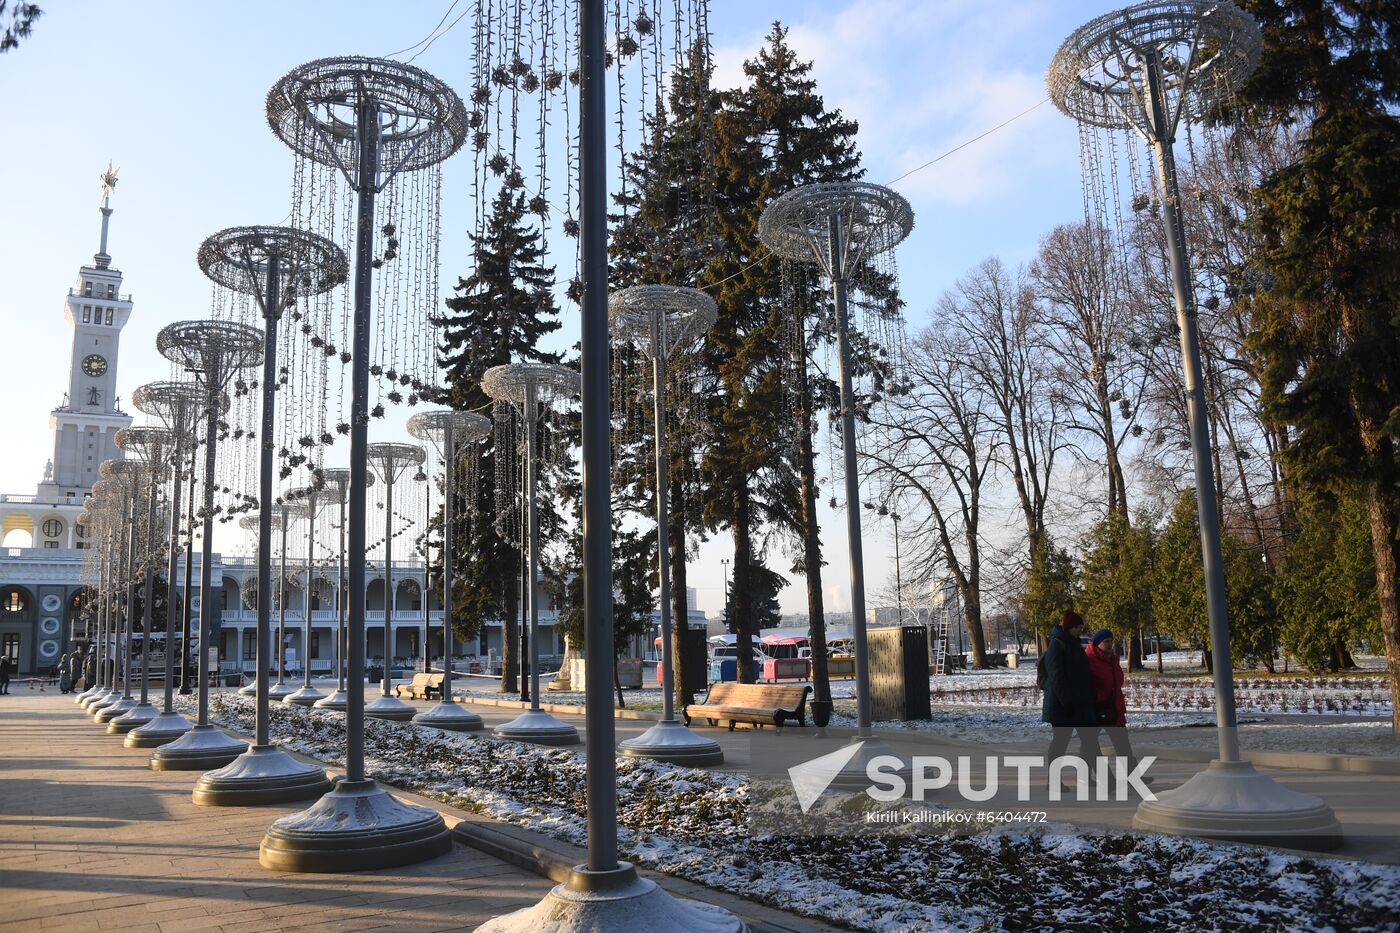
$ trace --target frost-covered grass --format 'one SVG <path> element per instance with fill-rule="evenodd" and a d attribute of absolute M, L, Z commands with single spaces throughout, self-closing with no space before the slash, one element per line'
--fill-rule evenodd
<path fill-rule="evenodd" d="M 1376 677 L 1324 678 L 1304 676 L 1295 678 L 1252 678 L 1236 682 L 1234 691 L 1237 711 L 1262 713 L 1301 713 L 1343 715 L 1389 715 L 1392 709 L 1389 682 Z M 1125 683 L 1124 692 L 1129 711 L 1213 711 L 1216 706 L 1211 682 L 1150 676 L 1134 676 Z M 934 705 L 990 706 L 1020 708 L 1041 707 L 1042 695 L 1033 682 L 1007 684 L 997 682 L 951 683 L 936 678 L 930 692 Z"/>
<path fill-rule="evenodd" d="M 1400 911 L 1400 869 L 1354 862 L 1309 860 L 1265 851 L 1171 838 L 1076 830 L 1064 825 L 1041 834 L 1004 830 L 971 834 L 930 828 L 884 834 L 753 835 L 749 830 L 752 788 L 745 776 L 618 759 L 620 846 L 627 857 L 641 864 L 807 915 L 868 930 L 1291 930 L 1394 930 Z M 576 750 L 544 748 L 373 720 L 366 722 L 366 765 L 372 775 L 383 781 L 580 845 L 585 843 L 584 755 Z M 342 763 L 345 732 L 340 714 L 276 706 L 272 710 L 273 741 L 327 762 Z M 221 695 L 211 705 L 215 722 L 246 732 L 252 729 L 252 700 Z M 793 827 L 828 825 L 793 813 Z"/>

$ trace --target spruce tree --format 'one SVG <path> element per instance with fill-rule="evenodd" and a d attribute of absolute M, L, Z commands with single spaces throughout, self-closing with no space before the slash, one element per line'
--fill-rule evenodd
<path fill-rule="evenodd" d="M 711 69 L 706 49 L 698 44 L 673 71 L 667 97 L 645 121 L 643 148 L 623 159 L 626 187 L 614 197 L 617 208 L 610 237 L 611 279 L 614 288 L 656 284 L 696 286 L 718 245 L 715 234 L 713 133 L 718 97 L 710 88 Z M 693 426 L 708 406 L 710 380 L 704 379 L 667 399 L 669 411 L 686 410 L 689 416 L 671 425 L 668 438 L 669 548 L 675 703 L 680 708 L 693 701 L 683 686 L 699 681 L 699 673 L 687 669 L 684 635 L 689 616 L 687 563 L 689 534 L 699 527 L 697 461 L 701 439 L 680 426 Z M 615 480 L 628 486 L 631 493 L 625 506 L 639 513 L 654 514 L 655 469 L 650 420 L 633 449 L 616 451 L 614 467 Z M 650 375 L 648 361 L 640 354 L 623 351 L 645 405 L 650 405 Z"/>
<path fill-rule="evenodd" d="M 831 339 L 825 285 L 813 269 L 790 267 L 789 295 L 782 296 L 782 268 L 773 257 L 763 257 L 755 235 L 762 208 L 789 190 L 808 183 L 858 179 L 861 175 L 855 142 L 856 124 L 826 107 L 811 76 L 811 63 L 801 61 L 787 43 L 787 30 L 775 22 L 757 56 L 744 64 L 747 85 L 724 95 L 717 153 L 721 169 L 721 228 L 730 258 L 711 267 L 725 314 L 714 340 L 712 362 L 723 389 L 717 417 L 716 442 L 707 453 L 707 466 L 724 481 L 705 507 L 710 522 L 727 525 L 735 536 L 735 612 L 740 658 L 746 657 L 752 628 L 750 562 L 763 551 L 752 532 L 765 517 L 799 540 L 801 557 L 795 568 L 806 577 L 809 617 L 817 649 L 824 649 L 825 633 L 821 578 L 822 562 L 816 512 L 818 491 L 813 443 L 815 413 L 836 398 L 834 384 L 808 374 L 807 355 L 815 341 Z M 878 305 L 897 314 L 899 303 L 889 283 L 865 268 L 858 277 L 861 286 Z M 830 704 L 824 650 L 813 650 L 816 703 Z M 877 351 L 855 334 L 857 369 L 881 373 Z M 784 371 L 798 373 L 797 385 L 784 376 Z M 795 344 L 800 359 L 787 359 Z"/>
<path fill-rule="evenodd" d="M 1132 521 L 1122 510 L 1114 510 L 1090 531 L 1081 569 L 1078 600 L 1090 631 L 1109 627 L 1121 642 L 1150 627 L 1153 609 L 1151 584 L 1154 544 L 1148 517 L 1139 513 Z"/>
<path fill-rule="evenodd" d="M 559 362 L 558 355 L 540 350 L 539 341 L 561 327 L 553 297 L 554 269 L 544 264 L 545 253 L 541 231 L 529 222 L 523 191 L 504 186 L 493 201 L 492 213 L 482 234 L 472 236 L 472 274 L 457 281 L 453 296 L 444 301 L 448 311 L 433 321 L 440 329 L 439 365 L 444 369 L 449 402 L 454 409 L 490 412 L 492 402 L 479 385 L 483 373 L 492 366 L 521 361 Z M 460 631 L 476 631 L 487 619 L 502 619 L 504 646 L 502 692 L 516 691 L 520 550 L 496 532 L 507 516 L 497 515 L 497 502 L 518 500 L 515 490 L 498 497 L 494 472 L 499 455 L 490 436 L 480 444 L 476 510 L 481 519 L 472 526 L 465 520 L 465 502 L 455 512 L 463 518 L 454 536 L 459 557 L 451 618 Z"/>
<path fill-rule="evenodd" d="M 1283 456 L 1295 481 L 1337 493 L 1354 482 L 1364 493 L 1377 589 L 1378 611 L 1391 678 L 1396 736 L 1400 737 L 1400 408 L 1400 248 L 1400 123 L 1394 112 L 1400 101 L 1400 55 L 1394 44 L 1400 32 L 1400 5 L 1309 0 L 1248 0 L 1244 4 L 1263 26 L 1264 42 L 1260 65 L 1245 93 L 1250 118 L 1260 123 L 1301 123 L 1305 128 L 1296 160 L 1262 180 L 1254 222 L 1263 244 L 1258 260 L 1273 284 L 1256 306 L 1254 342 L 1264 363 L 1263 402 L 1273 423 L 1291 428 Z"/>

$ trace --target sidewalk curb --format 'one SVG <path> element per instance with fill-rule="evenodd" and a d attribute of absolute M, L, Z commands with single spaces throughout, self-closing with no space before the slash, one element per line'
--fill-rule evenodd
<path fill-rule="evenodd" d="M 586 863 L 587 853 L 585 849 L 509 824 L 500 823 L 468 812 L 451 829 L 454 838 L 462 844 L 559 883 L 567 881 L 573 866 Z M 813 919 L 799 917 L 716 889 L 661 873 L 639 868 L 637 873 L 654 881 L 673 896 L 690 899 L 724 908 L 743 919 L 753 933 L 810 933 L 814 931 L 836 931 L 841 929 Z"/>

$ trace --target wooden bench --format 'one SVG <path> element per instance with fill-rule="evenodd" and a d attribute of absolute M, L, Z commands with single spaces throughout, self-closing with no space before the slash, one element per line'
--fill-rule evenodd
<path fill-rule="evenodd" d="M 395 685 L 394 694 L 402 699 L 405 695 L 411 699 L 419 699 L 426 700 L 441 696 L 444 678 L 444 674 L 416 673 L 410 683 Z"/>
<path fill-rule="evenodd" d="M 759 726 L 771 724 L 780 730 L 785 721 L 794 721 L 805 727 L 805 703 L 811 690 L 810 686 L 767 684 L 744 684 L 733 682 L 718 682 L 711 685 L 703 702 L 686 706 L 683 715 L 687 725 L 695 718 L 705 718 L 712 726 L 721 721 L 727 721 L 731 732 L 737 722 L 748 722 Z"/>

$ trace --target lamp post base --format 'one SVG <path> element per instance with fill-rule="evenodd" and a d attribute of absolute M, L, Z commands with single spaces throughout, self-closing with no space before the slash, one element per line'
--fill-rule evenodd
<path fill-rule="evenodd" d="M 340 872 L 370 870 L 412 864 L 447 853 L 452 848 L 451 834 L 437 811 L 402 802 L 370 779 L 355 781 L 342 780 L 307 809 L 280 818 L 268 829 L 260 848 L 260 864 L 268 870 L 296 872 Z"/>
<path fill-rule="evenodd" d="M 1319 798 L 1289 790 L 1255 769 L 1249 761 L 1215 761 L 1178 788 L 1162 792 L 1155 801 L 1143 801 L 1134 817 L 1133 828 L 1162 833 L 1323 851 L 1337 848 L 1343 840 L 1343 830 L 1330 807 Z"/>
<path fill-rule="evenodd" d="M 477 714 L 462 707 L 453 700 L 445 699 L 431 708 L 416 714 L 411 721 L 416 724 L 451 731 L 474 731 L 483 728 L 483 719 Z"/>
<path fill-rule="evenodd" d="M 315 687 L 304 686 L 293 693 L 286 696 L 283 700 L 283 704 L 305 707 L 311 707 L 326 696 Z"/>
<path fill-rule="evenodd" d="M 137 704 L 126 712 L 108 722 L 107 733 L 124 735 L 135 729 L 152 721 L 158 717 L 160 710 L 153 704 L 148 702 Z"/>
<path fill-rule="evenodd" d="M 493 732 L 494 737 L 535 744 L 557 746 L 577 744 L 580 740 L 578 731 L 573 725 L 562 722 L 546 711 L 533 709 L 526 711 L 516 718 L 495 728 Z"/>
<path fill-rule="evenodd" d="M 659 722 L 641 735 L 620 743 L 619 750 L 623 756 L 693 766 L 717 765 L 724 762 L 723 751 L 717 742 L 695 734 L 680 721 L 671 720 Z"/>
<path fill-rule="evenodd" d="M 237 692 L 239 695 L 251 697 L 256 696 L 256 692 L 257 684 L 255 679 L 249 683 L 239 688 Z"/>
<path fill-rule="evenodd" d="M 619 863 L 615 871 L 593 872 L 576 865 L 567 882 L 556 886 L 544 899 L 535 905 L 491 920 L 477 928 L 477 933 L 532 933 L 545 930 L 555 933 L 580 933 L 605 930 L 611 933 L 639 933 L 662 930 L 678 933 L 745 933 L 748 928 L 739 918 L 722 908 L 693 901 L 674 898 L 650 880 L 638 876 L 630 863 Z"/>
<path fill-rule="evenodd" d="M 348 693 L 343 689 L 338 689 L 333 693 L 314 702 L 313 706 L 316 708 L 335 711 L 345 711 L 348 705 Z"/>
<path fill-rule="evenodd" d="M 110 703 L 95 708 L 93 718 L 96 723 L 104 725 L 134 709 L 137 705 L 137 701 L 133 698 L 126 698 L 119 696 Z"/>
<path fill-rule="evenodd" d="M 269 686 L 268 690 L 268 694 L 270 701 L 279 702 L 288 696 L 296 692 L 296 688 L 289 684 L 283 683 L 276 683 Z"/>
<path fill-rule="evenodd" d="M 77 694 L 74 698 L 74 704 L 82 706 L 84 702 L 92 697 L 98 692 L 99 688 L 94 685 L 89 687 L 85 690 Z"/>
<path fill-rule="evenodd" d="M 178 713 L 162 713 L 154 719 L 128 732 L 123 744 L 128 748 L 155 748 L 180 738 L 193 727 L 187 719 Z"/>
<path fill-rule="evenodd" d="M 226 766 L 205 774 L 197 781 L 192 794 L 194 804 L 206 806 L 243 806 L 289 802 L 319 797 L 331 789 L 331 783 L 324 769 L 298 761 L 281 749 L 273 746 L 254 745 Z"/>
<path fill-rule="evenodd" d="M 112 696 L 112 692 L 106 688 L 99 687 L 94 689 L 91 693 L 85 695 L 77 701 L 79 706 L 85 710 L 91 712 L 96 705 Z"/>
<path fill-rule="evenodd" d="M 365 705 L 363 714 L 368 718 L 405 722 L 413 719 L 417 712 L 417 708 L 395 697 L 382 695 L 377 699 Z"/>
<path fill-rule="evenodd" d="M 192 770 L 205 771 L 228 764 L 248 749 L 248 743 L 232 738 L 213 725 L 195 725 L 180 738 L 155 748 L 150 760 L 150 767 L 154 770 Z"/>

